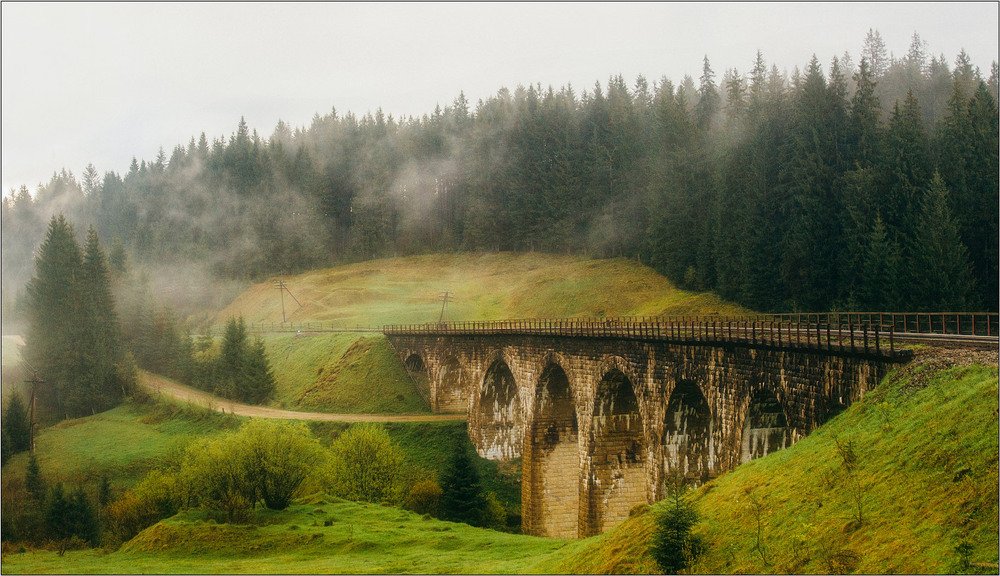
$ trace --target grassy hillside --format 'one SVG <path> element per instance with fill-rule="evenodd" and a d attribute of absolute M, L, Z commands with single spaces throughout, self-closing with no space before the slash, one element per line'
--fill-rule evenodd
<path fill-rule="evenodd" d="M 41 430 L 36 440 L 36 455 L 42 475 L 49 483 L 64 482 L 70 485 L 97 483 L 102 475 L 107 475 L 115 486 L 124 488 L 135 483 L 150 469 L 168 465 L 191 440 L 236 427 L 238 419 L 199 408 L 163 402 L 152 405 L 127 404 L 93 416 L 69 420 Z M 17 491 L 23 480 L 29 454 L 25 452 L 14 456 L 3 468 L 3 492 Z"/>
<path fill-rule="evenodd" d="M 414 573 L 529 573 L 539 559 L 557 553 L 568 542 L 502 533 L 426 518 L 403 510 L 323 498 L 312 504 L 295 505 L 282 512 L 263 511 L 258 522 L 251 525 L 219 525 L 197 512 L 184 513 L 149 528 L 115 552 L 71 551 L 61 558 L 55 552 L 5 553 L 3 557 L 4 573 Z"/>
<path fill-rule="evenodd" d="M 430 255 L 379 260 L 282 277 L 293 297 L 284 295 L 287 319 L 296 323 L 322 323 L 324 327 L 376 327 L 390 323 L 436 322 L 440 314 L 439 293 L 449 290 L 454 296 L 445 313 L 446 320 L 483 320 L 507 318 L 722 313 L 739 313 L 743 310 L 710 294 L 678 290 L 668 280 L 649 268 L 628 259 L 595 260 L 577 256 L 502 253 Z M 301 334 L 269 334 L 264 339 L 279 386 L 273 404 L 288 408 L 357 413 L 371 412 L 400 413 L 427 411 L 427 407 L 383 337 L 353 333 L 319 334 L 306 331 Z M 253 285 L 216 316 L 219 325 L 231 316 L 243 315 L 249 324 L 281 322 L 281 296 L 272 281 Z"/>
<path fill-rule="evenodd" d="M 972 545 L 970 560 L 982 570 L 996 574 L 998 542 L 998 422 L 998 377 L 995 354 L 977 364 L 946 367 L 948 359 L 930 358 L 891 373 L 873 393 L 792 447 L 744 465 L 695 491 L 690 498 L 703 519 L 694 529 L 705 537 L 709 551 L 692 569 L 701 573 L 852 573 L 946 573 L 956 571 L 959 556 L 955 549 L 963 541 Z M 562 558 L 543 563 L 540 570 L 593 573 L 658 572 L 647 551 L 655 514 L 646 513 L 597 538 L 573 544 Z M 844 470 L 837 443 L 853 442 L 859 468 L 854 478 Z M 764 556 L 755 551 L 757 519 L 751 500 L 762 503 L 760 518 Z M 859 526 L 854 515 L 857 494 L 861 494 L 863 522 Z"/>
<path fill-rule="evenodd" d="M 301 308 L 286 294 L 284 299 L 287 319 L 292 322 L 325 322 L 341 327 L 380 326 L 385 324 L 436 322 L 441 311 L 440 292 L 449 291 L 455 296 L 445 312 L 445 320 L 484 320 L 509 318 L 719 313 L 737 313 L 743 310 L 710 294 L 681 291 L 652 269 L 628 259 L 593 260 L 584 257 L 534 253 L 489 253 L 481 254 L 440 254 L 377 260 L 282 277 L 292 295 L 301 303 Z M 221 325 L 228 317 L 242 314 L 248 322 L 281 322 L 281 295 L 270 280 L 252 286 L 218 314 L 216 322 Z"/>
<path fill-rule="evenodd" d="M 333 333 L 273 334 L 265 334 L 264 341 L 277 384 L 277 388 L 273 404 L 288 408 L 345 413 L 409 413 L 428 412 L 429 408 L 389 345 L 384 336 L 375 334 Z"/>

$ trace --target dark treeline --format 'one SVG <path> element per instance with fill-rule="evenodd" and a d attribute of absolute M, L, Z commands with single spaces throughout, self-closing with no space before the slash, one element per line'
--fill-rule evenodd
<path fill-rule="evenodd" d="M 871 31 L 856 62 L 847 52 L 825 66 L 814 58 L 804 69 L 784 74 L 758 54 L 751 70 L 714 72 L 706 57 L 700 79 L 646 81 L 642 76 L 630 88 L 620 75 L 583 92 L 534 86 L 503 89 L 471 109 L 464 96 L 426 116 L 401 120 L 380 113 L 315 116 L 310 127 L 294 129 L 281 122 L 268 139 L 249 130 L 243 121 L 228 139 L 209 141 L 204 135 L 150 161 L 134 162 L 124 175 L 87 168 L 78 179 L 64 170 L 31 196 L 23 186 L 3 206 L 3 273 L 6 286 L 20 286 L 30 275 L 32 257 L 50 213 L 62 212 L 81 229 L 93 225 L 103 239 L 118 239 L 134 261 L 190 271 L 194 262 L 217 278 L 248 280 L 347 261 L 434 251 L 483 250 L 534 250 L 638 258 L 686 288 L 709 290 L 758 310 L 893 309 L 997 309 L 998 148 L 997 65 L 985 79 L 963 51 L 950 66 L 944 56 L 929 56 L 917 35 L 905 57 L 891 57 L 877 32 Z"/>

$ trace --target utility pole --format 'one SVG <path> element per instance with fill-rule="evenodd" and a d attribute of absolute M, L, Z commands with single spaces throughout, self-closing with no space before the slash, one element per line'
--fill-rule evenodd
<path fill-rule="evenodd" d="M 446 291 L 440 294 L 440 298 L 442 302 L 442 306 L 441 311 L 439 318 L 439 323 L 443 323 L 443 315 L 447 302 L 454 301 L 453 296 L 450 292 Z"/>
<path fill-rule="evenodd" d="M 33 372 L 33 377 L 25 382 L 31 385 L 29 404 L 29 453 L 34 454 L 35 444 L 34 440 L 36 423 L 35 422 L 36 388 L 37 384 L 44 384 L 44 381 L 39 378 L 37 374 Z"/>
<path fill-rule="evenodd" d="M 286 285 L 283 281 L 279 279 L 274 282 L 278 289 L 281 295 L 282 319 L 282 323 L 286 323 L 286 318 L 285 311 L 283 295 L 287 292 L 291 298 L 295 301 L 298 306 L 301 307 L 301 305 L 297 299 L 291 293 L 288 289 Z"/>

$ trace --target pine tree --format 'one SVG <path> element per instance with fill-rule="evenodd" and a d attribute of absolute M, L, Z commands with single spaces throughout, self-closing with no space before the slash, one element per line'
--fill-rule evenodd
<path fill-rule="evenodd" d="M 700 79 L 700 85 L 698 90 L 699 98 L 695 108 L 695 117 L 697 126 L 703 131 L 707 131 L 711 126 L 713 120 L 721 105 L 721 99 L 714 81 L 714 73 L 706 55 L 703 61 L 703 70 Z"/>
<path fill-rule="evenodd" d="M 89 413 L 86 396 L 77 384 L 81 366 L 80 343 L 86 339 L 82 309 L 83 297 L 80 286 L 83 265 L 82 258 L 71 227 L 62 215 L 51 219 L 46 237 L 39 250 L 36 262 L 36 274 L 28 284 L 27 291 L 29 301 L 25 356 L 28 363 L 38 371 L 46 384 L 38 388 L 38 411 L 48 420 L 63 418 L 68 415 Z"/>
<path fill-rule="evenodd" d="M 877 215 L 867 243 L 867 252 L 861 268 L 861 284 L 858 302 L 862 310 L 878 311 L 899 309 L 899 286 L 901 254 L 899 246 L 889 236 L 880 215 Z"/>
<path fill-rule="evenodd" d="M 267 358 L 263 340 L 257 337 L 244 353 L 244 357 L 242 362 L 241 399 L 246 402 L 255 404 L 260 403 L 271 397 L 275 390 L 276 383 Z"/>
<path fill-rule="evenodd" d="M 30 449 L 30 424 L 26 407 L 19 393 L 15 391 L 11 394 L 7 408 L 4 413 L 2 423 L 3 433 L 7 435 L 7 440 L 12 454 Z"/>
<path fill-rule="evenodd" d="M 912 308 L 924 310 L 964 310 L 974 307 L 974 285 L 966 248 L 961 242 L 958 225 L 949 208 L 948 191 L 940 175 L 936 171 L 922 200 L 920 212 L 910 250 L 911 255 L 908 269 L 910 276 L 910 304 Z"/>
<path fill-rule="evenodd" d="M 104 411 L 119 403 L 126 392 L 117 377 L 117 366 L 123 358 L 122 338 L 110 284 L 107 262 L 94 228 L 89 228 L 84 254 L 81 279 L 83 302 L 83 320 L 86 338 L 78 344 L 83 348 L 86 368 L 80 375 L 89 397 L 89 406 L 92 411 Z"/>
<path fill-rule="evenodd" d="M 45 500 L 46 489 L 45 482 L 41 474 L 40 469 L 35 454 L 31 452 L 26 470 L 25 481 L 25 488 L 29 496 L 35 503 L 40 505 Z"/>
<path fill-rule="evenodd" d="M 486 503 L 480 482 L 479 475 L 469 455 L 470 447 L 468 443 L 467 436 L 463 434 L 456 443 L 452 455 L 449 467 L 445 474 L 441 484 L 442 491 L 441 502 L 441 518 L 447 520 L 466 523 L 474 526 L 483 526 Z"/>

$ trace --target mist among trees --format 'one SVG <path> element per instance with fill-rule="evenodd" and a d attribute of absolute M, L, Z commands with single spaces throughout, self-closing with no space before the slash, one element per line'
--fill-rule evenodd
<path fill-rule="evenodd" d="M 649 264 L 686 289 L 709 290 L 757 310 L 895 309 L 998 309 L 998 127 L 996 62 L 985 79 L 963 51 L 953 61 L 929 54 L 917 34 L 904 57 L 892 57 L 876 31 L 870 31 L 860 52 L 782 72 L 758 53 L 750 70 L 714 70 L 707 56 L 696 78 L 625 81 L 620 75 L 586 89 L 518 86 L 471 105 L 461 93 L 450 105 L 418 118 L 397 119 L 382 113 L 316 115 L 309 127 L 294 128 L 280 122 L 268 138 L 255 133 L 242 120 L 229 138 L 210 141 L 204 134 L 151 160 L 135 161 L 124 175 L 88 167 L 78 177 L 63 169 L 32 195 L 25 186 L 4 201 L 2 237 L 5 308 L 31 276 L 34 256 L 51 214 L 63 213 L 78 231 L 93 226 L 99 236 L 138 266 L 168 268 L 193 283 L 229 279 L 247 281 L 355 260 L 439 251 L 532 250 L 634 258 Z"/>

